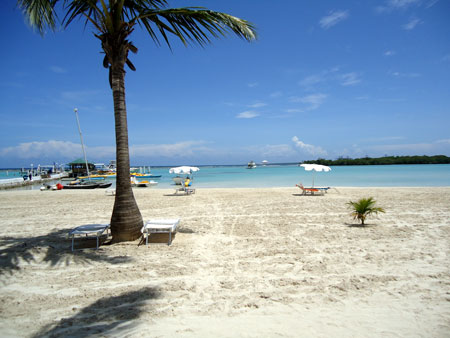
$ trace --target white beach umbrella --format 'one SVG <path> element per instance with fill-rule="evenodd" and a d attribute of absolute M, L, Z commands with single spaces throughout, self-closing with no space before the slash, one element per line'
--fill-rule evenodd
<path fill-rule="evenodd" d="M 313 178 L 312 187 L 314 187 L 314 179 L 315 173 L 316 171 L 320 172 L 322 171 L 326 172 L 331 171 L 331 168 L 327 166 L 316 164 L 301 164 L 300 166 L 304 168 L 307 171 L 313 171 Z"/>
<path fill-rule="evenodd" d="M 200 170 L 198 167 L 183 166 L 179 166 L 181 167 L 170 168 L 169 173 L 174 174 L 191 174 Z"/>

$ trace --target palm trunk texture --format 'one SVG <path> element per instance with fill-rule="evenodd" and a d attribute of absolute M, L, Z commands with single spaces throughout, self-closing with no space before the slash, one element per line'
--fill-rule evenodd
<path fill-rule="evenodd" d="M 113 94 L 115 122 L 117 174 L 116 181 L 116 193 L 114 206 L 111 221 L 111 230 L 113 243 L 125 241 L 133 241 L 140 237 L 143 224 L 142 217 L 134 197 L 130 181 L 130 167 L 128 137 L 127 119 L 127 115 L 125 99 L 125 74 L 124 65 L 126 58 L 126 51 L 125 58 L 119 56 L 120 61 L 111 63 L 111 85 Z"/>

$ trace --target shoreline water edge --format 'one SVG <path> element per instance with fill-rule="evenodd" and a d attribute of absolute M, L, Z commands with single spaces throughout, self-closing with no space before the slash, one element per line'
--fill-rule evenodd
<path fill-rule="evenodd" d="M 413 187 L 428 186 L 433 187 L 450 186 L 450 164 L 426 164 L 422 165 L 384 165 L 362 166 L 332 166 L 330 172 L 319 172 L 315 173 L 307 172 L 297 165 L 271 165 L 259 166 L 250 170 L 242 166 L 202 166 L 193 176 L 195 186 L 203 188 L 227 188 L 290 187 L 301 182 L 306 186 L 311 185 L 313 176 L 318 186 L 333 187 L 350 187 L 377 186 L 382 187 L 409 186 Z M 159 177 L 154 180 L 158 183 L 151 188 L 159 189 L 173 188 L 173 175 L 169 174 L 169 168 L 155 167 L 151 169 L 151 173 Z M 39 181 L 33 185 L 24 189 L 39 189 Z M 0 187 L 5 186 L 5 180 L 0 179 Z M 115 178 L 107 179 L 115 186 Z M 59 182 L 57 179 L 51 182 L 55 184 Z"/>

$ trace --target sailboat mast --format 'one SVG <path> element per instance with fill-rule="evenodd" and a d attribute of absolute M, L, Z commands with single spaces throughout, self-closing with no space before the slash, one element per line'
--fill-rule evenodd
<path fill-rule="evenodd" d="M 76 108 L 74 108 L 74 110 L 76 117 L 78 128 L 80 136 L 81 143 L 84 156 L 86 167 L 88 177 L 88 181 L 90 181 L 90 176 L 88 163 L 84 146 L 81 129 L 80 126 L 78 115 L 78 109 Z"/>

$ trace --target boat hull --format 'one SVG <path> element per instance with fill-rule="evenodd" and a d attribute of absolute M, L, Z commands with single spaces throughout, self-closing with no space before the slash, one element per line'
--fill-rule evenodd
<path fill-rule="evenodd" d="M 94 189 L 99 187 L 99 184 L 95 183 L 97 184 L 81 184 L 65 185 L 64 184 L 63 189 Z"/>
<path fill-rule="evenodd" d="M 107 188 L 111 186 L 112 184 L 112 182 L 101 182 L 99 183 L 98 184 L 98 188 Z"/>
<path fill-rule="evenodd" d="M 159 175 L 145 174 L 132 174 L 134 175 L 130 175 L 135 177 L 138 178 L 159 178 L 163 175 Z"/>

